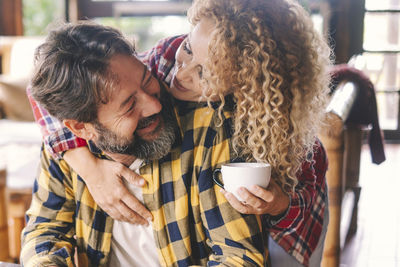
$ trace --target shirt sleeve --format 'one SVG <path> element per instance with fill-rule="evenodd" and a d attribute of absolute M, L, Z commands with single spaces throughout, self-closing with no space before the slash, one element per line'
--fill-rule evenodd
<path fill-rule="evenodd" d="M 209 265 L 234 266 L 264 266 L 267 253 L 262 233 L 261 219 L 258 216 L 241 214 L 232 207 L 221 192 L 219 187 L 213 182 L 212 175 L 213 171 L 222 164 L 230 161 L 231 145 L 229 138 L 225 131 L 213 124 L 220 121 L 216 116 L 204 116 L 201 110 L 197 110 L 194 120 L 194 128 L 193 132 L 194 144 L 199 144 L 194 151 L 194 167 L 196 171 L 193 175 L 197 178 L 199 201 L 199 206 L 202 222 L 207 238 L 207 242 L 212 251 L 209 257 Z M 207 133 L 199 137 L 196 133 L 198 129 Z M 224 119 L 223 122 L 228 125 L 228 119 Z M 196 161 L 201 158 L 201 161 Z"/>
<path fill-rule="evenodd" d="M 265 216 L 267 222 L 267 226 L 273 229 L 280 230 L 284 230 L 288 228 L 294 229 L 298 224 L 300 224 L 305 215 L 307 210 L 313 205 L 314 199 L 316 188 L 315 189 L 316 178 L 315 171 L 312 162 L 305 162 L 302 166 L 302 170 L 300 175 L 298 177 L 299 182 L 294 191 L 294 192 L 289 195 L 290 199 L 290 204 L 288 210 L 284 214 L 283 218 L 278 218 L 270 216 Z"/>
<path fill-rule="evenodd" d="M 314 147 L 314 151 L 312 160 L 303 163 L 301 172 L 298 177 L 299 182 L 294 191 L 290 196 L 290 205 L 284 216 L 274 223 L 271 217 L 265 216 L 264 222 L 269 231 L 271 236 L 278 244 L 302 263 L 307 264 L 311 255 L 318 243 L 321 234 L 327 195 L 326 188 L 326 173 L 328 165 L 325 149 L 318 139 Z"/>
<path fill-rule="evenodd" d="M 64 174 L 70 171 L 63 160 L 58 163 L 54 161 L 46 150 L 42 149 L 40 174 L 34 183 L 33 192 L 33 196 L 31 206 L 27 212 L 27 225 L 22 233 L 22 238 L 21 261 L 23 266 L 30 267 L 54 265 L 61 266 L 74 266 L 73 261 L 73 254 L 75 242 L 74 236 L 75 232 L 73 225 L 74 219 L 74 212 L 76 207 L 72 187 L 72 182 L 65 177 L 69 176 Z"/>
<path fill-rule="evenodd" d="M 61 159 L 62 155 L 65 151 L 79 147 L 86 146 L 86 140 L 77 137 L 66 127 L 56 118 L 52 116 L 32 97 L 30 87 L 27 87 L 27 94 L 33 111 L 34 117 L 36 121 L 40 128 L 42 134 L 45 147 L 50 153 L 54 159 Z"/>

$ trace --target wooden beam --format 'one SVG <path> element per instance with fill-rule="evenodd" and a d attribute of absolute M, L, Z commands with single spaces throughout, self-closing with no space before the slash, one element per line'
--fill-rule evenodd
<path fill-rule="evenodd" d="M 69 22 L 77 22 L 80 18 L 80 13 L 78 0 L 69 0 L 68 2 L 67 0 L 68 10 L 68 18 L 67 18 Z"/>
<path fill-rule="evenodd" d="M 336 58 L 336 63 L 347 63 L 352 56 L 363 52 L 363 34 L 364 22 L 365 0 L 330 0 L 331 9 L 330 34 L 333 43 L 332 46 L 334 50 Z"/>

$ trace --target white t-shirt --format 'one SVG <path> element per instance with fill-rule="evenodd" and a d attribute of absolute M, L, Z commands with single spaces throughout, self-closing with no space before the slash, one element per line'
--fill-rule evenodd
<path fill-rule="evenodd" d="M 151 222 L 148 227 L 141 225 L 136 225 L 125 222 L 114 220 L 112 235 L 112 240 L 109 264 L 107 265 L 110 267 L 124 267 L 137 266 L 156 267 L 160 266 Z M 136 187 L 129 183 L 125 182 L 129 190 L 137 199 L 143 203 L 142 189 L 140 187 Z M 133 162 L 129 168 L 137 172 L 143 161 L 144 160 L 138 159 Z"/>

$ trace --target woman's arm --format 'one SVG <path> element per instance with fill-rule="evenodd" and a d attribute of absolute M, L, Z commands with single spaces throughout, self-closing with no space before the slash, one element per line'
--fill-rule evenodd
<path fill-rule="evenodd" d="M 61 159 L 64 152 L 68 150 L 80 147 L 86 146 L 86 140 L 77 137 L 56 118 L 52 116 L 37 102 L 33 98 L 31 94 L 30 87 L 27 87 L 27 95 L 31 105 L 35 120 L 41 131 L 45 145 L 46 150 L 49 152 L 54 159 Z"/>
<path fill-rule="evenodd" d="M 326 173 L 328 165 L 328 161 L 325 150 L 322 144 L 317 139 L 314 149 L 313 159 L 311 165 L 305 170 L 306 165 L 303 165 L 303 172 L 299 180 L 299 185 L 293 194 L 295 197 L 292 198 L 291 208 L 289 214 L 279 222 L 269 228 L 271 237 L 285 250 L 287 251 L 299 261 L 307 266 L 309 258 L 316 247 L 321 236 L 324 219 L 325 209 L 328 209 L 327 202 L 327 198 Z M 300 182 L 312 176 L 312 173 L 314 177 L 314 195 L 310 184 Z"/>

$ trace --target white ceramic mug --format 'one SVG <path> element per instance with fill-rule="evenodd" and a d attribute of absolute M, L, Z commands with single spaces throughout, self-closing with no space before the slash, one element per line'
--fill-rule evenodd
<path fill-rule="evenodd" d="M 223 188 L 227 191 L 233 193 L 238 200 L 242 201 L 242 199 L 238 196 L 237 191 L 240 187 L 244 187 L 249 189 L 251 185 L 257 185 L 261 187 L 266 188 L 270 181 L 271 172 L 271 168 L 270 164 L 266 163 L 252 163 L 242 162 L 240 163 L 232 163 L 224 164 L 219 168 L 215 169 L 213 173 L 213 179 L 216 184 Z M 219 178 L 219 173 L 223 174 L 222 175 L 222 183 Z"/>

